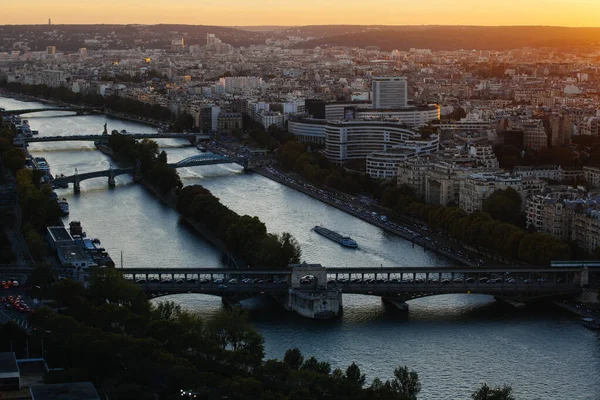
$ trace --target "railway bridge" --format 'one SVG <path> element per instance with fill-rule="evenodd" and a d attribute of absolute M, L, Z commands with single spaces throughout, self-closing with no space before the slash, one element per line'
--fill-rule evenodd
<path fill-rule="evenodd" d="M 357 294 L 377 296 L 403 310 L 408 309 L 407 301 L 422 297 L 446 294 L 486 294 L 520 307 L 528 301 L 567 295 L 578 295 L 589 282 L 590 270 L 586 267 L 532 267 L 528 268 L 508 267 L 475 268 L 471 267 L 434 267 L 354 268 L 325 268 L 318 264 L 300 264 L 277 270 L 201 268 L 126 268 L 121 270 L 125 277 L 135 282 L 145 291 L 154 296 L 182 293 L 199 293 L 217 295 L 228 301 L 235 301 L 256 296 L 269 295 L 275 298 L 286 308 L 307 317 L 324 319 L 336 316 L 342 311 L 342 294 Z"/>

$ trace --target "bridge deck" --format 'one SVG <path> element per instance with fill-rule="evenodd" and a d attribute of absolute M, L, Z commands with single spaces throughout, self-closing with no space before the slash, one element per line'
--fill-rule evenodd
<path fill-rule="evenodd" d="M 372 268 L 327 268 L 325 272 L 329 275 L 346 275 L 351 274 L 354 276 L 364 274 L 379 274 L 383 275 L 392 274 L 422 274 L 453 273 L 468 274 L 472 273 L 491 274 L 519 273 L 553 273 L 580 272 L 583 268 L 561 267 L 530 267 L 518 268 L 506 266 L 507 267 L 477 267 L 460 266 L 456 267 L 394 267 Z M 291 274 L 293 269 L 280 269 L 276 270 L 262 269 L 247 269 L 199 268 L 162 268 L 158 269 L 150 268 L 124 268 L 120 270 L 125 274 L 201 274 L 250 275 L 274 275 Z"/>

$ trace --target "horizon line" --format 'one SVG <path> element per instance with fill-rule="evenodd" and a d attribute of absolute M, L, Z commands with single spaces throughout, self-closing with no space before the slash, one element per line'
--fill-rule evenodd
<path fill-rule="evenodd" d="M 133 25 L 148 26 L 170 25 L 191 26 L 203 26 L 229 28 L 256 28 L 260 27 L 271 28 L 290 28 L 340 26 L 346 26 L 350 27 L 354 26 L 369 27 L 465 27 L 506 28 L 522 27 L 541 28 L 556 28 L 579 29 L 599 29 L 600 25 L 596 26 L 579 26 L 557 25 L 534 25 L 524 24 L 502 25 L 487 25 L 465 24 L 401 24 L 397 25 L 385 24 L 316 24 L 294 25 L 213 25 L 180 23 L 138 23 L 133 22 L 129 23 L 55 23 L 49 24 L 45 23 L 15 24 L 0 23 L 0 27 L 5 26 L 15 27 L 22 26 L 129 26 Z"/>

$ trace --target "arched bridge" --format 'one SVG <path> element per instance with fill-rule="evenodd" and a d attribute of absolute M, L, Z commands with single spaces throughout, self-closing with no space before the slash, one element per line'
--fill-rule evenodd
<path fill-rule="evenodd" d="M 192 156 L 175 163 L 170 163 L 169 166 L 175 168 L 190 167 L 194 166 L 211 165 L 221 164 L 228 163 L 236 163 L 241 165 L 246 168 L 248 166 L 249 160 L 248 158 L 234 158 L 218 154 L 201 154 L 199 155 Z"/>
<path fill-rule="evenodd" d="M 100 134 L 85 134 L 81 135 L 53 136 L 18 137 L 14 139 L 14 145 L 20 145 L 27 143 L 51 142 L 72 141 L 107 141 L 109 136 Z M 190 133 L 122 133 L 121 135 L 137 139 L 193 139 L 197 141 L 208 140 L 210 139 L 210 135 Z"/>
<path fill-rule="evenodd" d="M 278 270 L 201 268 L 121 269 L 124 275 L 135 282 L 145 291 L 152 294 L 200 293 L 217 295 L 226 298 L 240 299 L 269 294 L 279 299 L 286 308 L 313 318 L 320 318 L 339 314 L 342 302 L 342 293 L 378 296 L 401 308 L 407 307 L 405 302 L 412 299 L 428 296 L 444 294 L 486 294 L 516 304 L 540 298 L 579 294 L 588 283 L 590 271 L 586 268 L 533 267 L 529 268 L 495 267 L 483 268 L 464 267 L 372 268 L 325 268 L 319 265 L 301 264 Z"/>
<path fill-rule="evenodd" d="M 15 115 L 35 113 L 39 112 L 52 111 L 79 112 L 77 113 L 92 112 L 101 112 L 95 109 L 83 107 L 39 107 L 37 108 L 24 109 L 12 110 L 0 110 L 0 115 Z"/>
<path fill-rule="evenodd" d="M 101 177 L 107 177 L 110 187 L 115 185 L 114 177 L 125 174 L 138 173 L 137 168 L 133 167 L 128 168 L 111 168 L 106 170 L 83 173 L 76 172 L 74 175 L 58 177 L 51 181 L 52 185 L 56 187 L 62 187 L 73 182 L 75 191 L 79 193 L 79 182 L 86 180 Z M 248 168 L 252 165 L 249 160 L 242 158 L 232 158 L 216 154 L 201 154 L 199 155 L 190 157 L 175 163 L 169 163 L 168 166 L 172 168 L 180 168 L 196 166 L 215 165 L 219 164 L 236 163 L 241 164 L 244 168 Z"/>

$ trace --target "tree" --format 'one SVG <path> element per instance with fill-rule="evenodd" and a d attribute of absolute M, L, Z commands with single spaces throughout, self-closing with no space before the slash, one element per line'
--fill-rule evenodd
<path fill-rule="evenodd" d="M 516 400 L 512 394 L 512 388 L 506 385 L 501 387 L 490 388 L 485 382 L 481 387 L 472 394 L 471 397 L 474 400 Z"/>
<path fill-rule="evenodd" d="M 483 203 L 483 211 L 491 215 L 494 219 L 510 223 L 514 225 L 524 227 L 524 218 L 521 212 L 521 197 L 513 188 L 509 187 L 503 190 L 495 190 Z"/>
<path fill-rule="evenodd" d="M 4 165 L 14 173 L 21 169 L 25 166 L 25 156 L 24 152 L 20 149 L 14 147 L 2 153 L 2 158 Z"/>
<path fill-rule="evenodd" d="M 150 310 L 150 306 L 144 293 L 139 286 L 124 279 L 121 273 L 116 269 L 102 268 L 98 268 L 92 271 L 91 286 L 90 284 L 89 294 L 98 304 L 111 303 L 128 307 L 134 312 L 141 314 L 149 314 Z"/>
<path fill-rule="evenodd" d="M 50 291 L 51 287 L 56 280 L 55 272 L 49 266 L 43 265 L 37 265 L 28 278 L 28 282 L 31 287 L 31 291 L 33 296 L 37 298 L 48 298 L 51 293 Z"/>
<path fill-rule="evenodd" d="M 402 367 L 394 369 L 394 377 L 391 383 L 392 389 L 397 393 L 407 398 L 412 400 L 416 399 L 418 394 L 421 390 L 421 384 L 419 381 L 418 374 L 414 371 L 409 371 L 407 366 Z"/>
<path fill-rule="evenodd" d="M 298 370 L 303 364 L 304 358 L 299 348 L 293 348 L 287 350 L 284 356 L 283 362 L 288 365 L 291 369 Z"/>
<path fill-rule="evenodd" d="M 364 385 L 366 377 L 364 374 L 361 374 L 361 371 L 357 364 L 353 362 L 346 370 L 345 377 L 347 381 L 355 384 L 361 387 Z"/>

